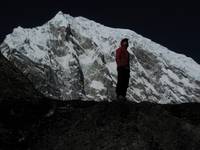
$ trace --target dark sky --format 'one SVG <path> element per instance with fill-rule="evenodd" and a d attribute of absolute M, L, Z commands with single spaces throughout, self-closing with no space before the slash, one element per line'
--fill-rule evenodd
<path fill-rule="evenodd" d="M 18 26 L 27 27 L 33 27 L 38 26 L 43 24 L 49 20 L 60 10 L 73 16 L 82 16 L 100 23 L 110 27 L 127 28 L 133 30 L 138 33 L 158 43 L 167 47 L 171 50 L 176 52 L 181 53 L 193 58 L 194 60 L 200 64 L 200 13 L 196 7 L 190 7 L 186 5 L 181 7 L 171 7 L 169 4 L 167 7 L 155 6 L 144 6 L 134 2 L 121 1 L 118 3 L 112 0 L 102 1 L 98 3 L 94 1 L 79 1 L 73 0 L 69 1 L 65 0 L 44 0 L 36 1 L 36 0 L 32 2 L 28 0 L 24 1 L 16 0 L 16 2 L 6 0 L 0 7 L 0 42 L 2 42 L 5 37 L 8 33 L 12 32 L 13 28 Z"/>

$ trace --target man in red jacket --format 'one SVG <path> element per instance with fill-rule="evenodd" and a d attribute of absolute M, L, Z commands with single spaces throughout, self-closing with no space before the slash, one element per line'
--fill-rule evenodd
<path fill-rule="evenodd" d="M 116 50 L 116 61 L 117 65 L 118 79 L 116 89 L 117 99 L 120 100 L 126 99 L 126 94 L 129 83 L 130 72 L 129 57 L 129 52 L 127 50 L 128 46 L 129 46 L 127 37 L 126 39 L 122 39 L 120 44 L 122 45 Z"/>

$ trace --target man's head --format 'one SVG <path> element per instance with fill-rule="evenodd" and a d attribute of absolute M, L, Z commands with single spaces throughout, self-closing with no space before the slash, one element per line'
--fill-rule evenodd
<path fill-rule="evenodd" d="M 128 48 L 129 45 L 128 40 L 129 39 L 125 38 L 121 40 L 121 47 L 126 48 Z"/>

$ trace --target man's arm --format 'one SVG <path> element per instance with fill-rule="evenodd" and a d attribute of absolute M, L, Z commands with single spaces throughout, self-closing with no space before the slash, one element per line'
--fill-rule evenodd
<path fill-rule="evenodd" d="M 118 67 L 120 65 L 121 53 L 120 49 L 117 49 L 116 52 L 116 61 Z"/>

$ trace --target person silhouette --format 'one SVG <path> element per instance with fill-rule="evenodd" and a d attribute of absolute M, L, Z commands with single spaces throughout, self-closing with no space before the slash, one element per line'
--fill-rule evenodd
<path fill-rule="evenodd" d="M 127 38 L 123 38 L 120 43 L 120 47 L 116 50 L 116 55 L 117 71 L 118 75 L 117 80 L 116 91 L 117 99 L 120 100 L 126 100 L 126 96 L 128 85 L 129 85 L 130 71 L 129 59 L 130 55 L 127 49 L 129 45 L 128 40 Z"/>

